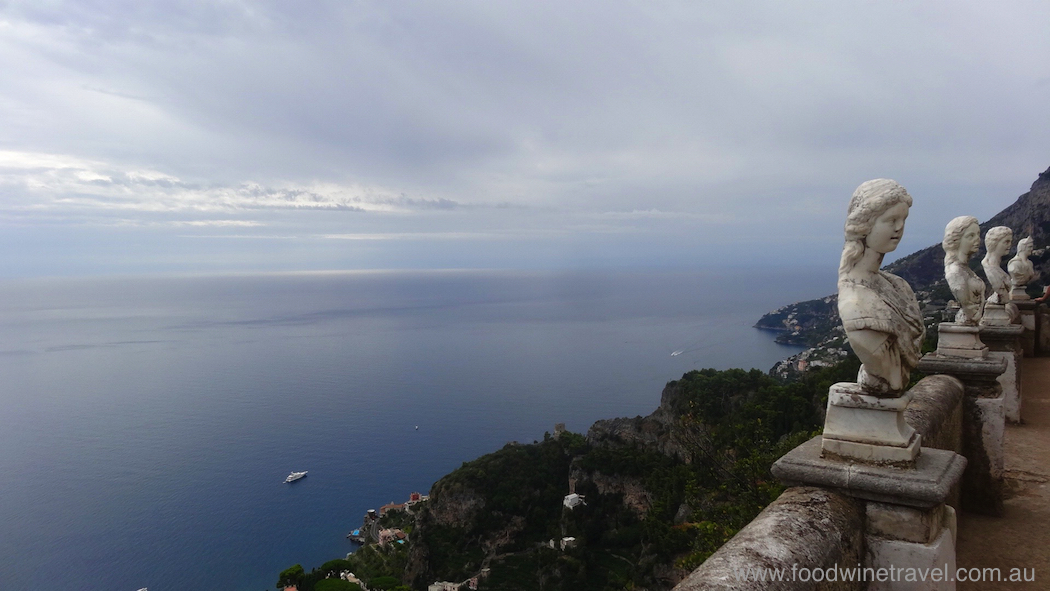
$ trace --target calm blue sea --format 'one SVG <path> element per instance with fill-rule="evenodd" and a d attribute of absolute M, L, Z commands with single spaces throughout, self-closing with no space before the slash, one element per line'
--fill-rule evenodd
<path fill-rule="evenodd" d="M 365 510 L 427 490 L 436 479 L 467 461 L 512 441 L 534 441 L 560 422 L 581 433 L 596 419 L 651 413 L 666 382 L 693 368 L 768 367 L 796 350 L 774 344 L 771 335 L 750 328 L 762 313 L 791 301 L 824 295 L 834 289 L 834 273 L 598 272 L 371 272 L 250 276 L 25 280 L 0 283 L 0 580 L 4 589 L 50 589 L 183 591 L 189 589 L 272 590 L 279 571 L 298 562 L 308 569 L 352 550 L 345 533 L 359 525 Z M 289 486 L 282 481 L 291 470 L 309 470 L 309 477 Z"/>

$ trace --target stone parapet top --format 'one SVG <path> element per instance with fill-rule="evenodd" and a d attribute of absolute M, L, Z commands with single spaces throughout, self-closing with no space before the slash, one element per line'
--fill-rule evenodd
<path fill-rule="evenodd" d="M 781 591 L 810 590 L 815 587 L 812 580 L 785 580 L 772 584 L 766 580 L 740 580 L 740 569 L 748 567 L 782 569 L 787 572 L 800 568 L 813 569 L 855 565 L 864 560 L 864 509 L 854 499 L 825 489 L 809 487 L 798 487 L 789 489 L 675 587 L 673 591 L 766 591 L 776 589 Z M 838 583 L 824 585 L 822 589 L 860 589 L 860 583 Z"/>
<path fill-rule="evenodd" d="M 1023 333 L 1024 329 L 1022 325 L 1018 324 L 1012 324 L 1008 325 L 988 325 L 980 326 L 980 335 L 982 340 L 997 339 L 1013 339 L 1018 337 Z"/>
<path fill-rule="evenodd" d="M 899 467 L 869 464 L 821 457 L 822 436 L 817 436 L 796 448 L 778 460 L 771 469 L 773 476 L 790 485 L 800 484 L 832 488 L 853 497 L 922 508 L 931 508 L 945 501 L 962 475 L 966 465 L 966 459 L 954 452 L 923 447 L 913 467 Z"/>
<path fill-rule="evenodd" d="M 933 447 L 959 452 L 958 446 L 954 444 L 950 447 L 934 444 L 945 430 L 959 432 L 958 417 L 955 425 L 950 424 L 964 397 L 965 387 L 958 379 L 950 375 L 940 374 L 925 377 L 910 390 L 911 402 L 905 412 L 905 419 L 923 438 L 923 443 Z"/>
<path fill-rule="evenodd" d="M 993 379 L 1006 371 L 1007 365 L 1006 360 L 1000 357 L 989 357 L 975 358 L 948 356 L 935 353 L 927 353 L 920 361 L 917 367 L 919 371 L 930 374 L 947 374 L 956 376 L 962 379 L 970 378 L 981 379 Z"/>

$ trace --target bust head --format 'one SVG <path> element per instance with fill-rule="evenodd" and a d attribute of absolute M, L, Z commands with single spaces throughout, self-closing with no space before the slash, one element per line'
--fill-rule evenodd
<path fill-rule="evenodd" d="M 839 271 L 840 278 L 851 270 L 864 255 L 867 248 L 872 248 L 884 254 L 895 249 L 902 233 L 908 210 L 912 204 L 912 199 L 903 186 L 892 180 L 886 179 L 874 179 L 861 184 L 854 193 L 849 203 L 844 231 L 845 241 Z"/>
<path fill-rule="evenodd" d="M 999 226 L 989 229 L 985 236 L 985 245 L 989 256 L 992 256 L 1000 259 L 1007 253 L 1012 242 L 1013 236 L 1012 230 L 1008 227 L 1004 226 Z"/>
<path fill-rule="evenodd" d="M 1034 245 L 1033 239 L 1030 237 L 1025 237 L 1018 242 L 1017 249 L 1017 255 L 1027 259 L 1033 253 Z"/>
<path fill-rule="evenodd" d="M 980 248 L 980 231 L 977 219 L 972 216 L 959 216 L 950 221 L 946 227 L 942 245 L 946 254 L 945 265 L 953 261 L 964 263 Z"/>

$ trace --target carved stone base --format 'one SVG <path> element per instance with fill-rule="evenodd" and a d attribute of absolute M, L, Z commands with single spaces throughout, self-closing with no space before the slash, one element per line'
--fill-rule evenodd
<path fill-rule="evenodd" d="M 908 393 L 896 398 L 881 398 L 870 395 L 860 384 L 844 382 L 833 385 L 830 389 L 824 432 L 822 438 L 822 451 L 833 456 L 873 463 L 902 463 L 913 462 L 920 453 L 921 437 L 905 421 L 904 412 L 912 397 Z"/>
<path fill-rule="evenodd" d="M 772 474 L 789 485 L 804 484 L 834 489 L 865 502 L 865 539 L 866 555 L 862 566 L 874 569 L 923 569 L 927 572 L 934 568 L 947 569 L 938 582 L 913 583 L 906 579 L 870 582 L 863 588 L 882 591 L 943 591 L 954 590 L 955 558 L 956 518 L 954 509 L 944 503 L 964 472 L 966 461 L 962 456 L 947 450 L 924 448 L 912 467 L 879 466 L 828 458 L 821 455 L 821 437 L 816 437 L 791 451 L 773 465 Z"/>
<path fill-rule="evenodd" d="M 953 323 L 940 323 L 938 327 L 938 344 L 937 353 L 944 356 L 954 357 L 977 358 L 984 357 L 987 353 L 988 349 L 980 339 L 980 329 L 976 326 L 964 325 Z"/>
<path fill-rule="evenodd" d="M 987 303 L 981 321 L 981 326 L 1007 326 L 1012 324 L 1013 318 L 1013 314 L 1017 312 L 1016 306 L 1010 306 L 1013 310 L 1011 311 L 1007 305 Z"/>
<path fill-rule="evenodd" d="M 1026 290 L 1028 286 L 1013 286 L 1011 290 L 1010 295 L 1011 301 L 1017 302 L 1018 301 L 1026 301 L 1031 299 Z"/>
<path fill-rule="evenodd" d="M 966 466 L 966 459 L 952 451 L 924 448 L 912 467 L 877 465 L 822 456 L 822 438 L 818 436 L 796 448 L 778 460 L 771 469 L 772 475 L 789 485 L 819 486 L 836 489 L 847 495 L 862 499 L 920 508 L 934 508 L 945 502 L 954 486 L 960 479 Z"/>

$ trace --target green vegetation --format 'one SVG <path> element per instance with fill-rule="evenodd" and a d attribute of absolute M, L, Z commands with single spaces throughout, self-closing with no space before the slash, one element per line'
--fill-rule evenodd
<path fill-rule="evenodd" d="M 818 432 L 828 389 L 833 382 L 854 380 L 860 363 L 853 356 L 836 366 L 809 372 L 787 384 L 756 370 L 695 370 L 668 384 L 661 410 L 648 418 L 610 420 L 589 439 L 567 432 L 526 445 L 514 444 L 465 464 L 433 485 L 431 501 L 413 513 L 392 511 L 383 517 L 383 525 L 410 531 L 409 544 L 363 548 L 346 560 L 331 561 L 309 573 L 287 569 L 281 580 L 298 578 L 301 591 L 324 591 L 336 583 L 326 578 L 345 569 L 355 573 L 369 588 L 393 590 L 420 589 L 437 580 L 461 582 L 479 575 L 479 589 L 594 591 L 639 588 L 667 588 L 704 560 L 782 492 L 782 486 L 769 475 L 769 467 L 777 458 Z M 571 483 L 587 502 L 570 510 L 562 505 Z M 575 537 L 575 543 L 561 548 L 564 537 Z"/>
<path fill-rule="evenodd" d="M 395 591 L 408 591 L 409 588 L 399 585 L 406 566 L 408 550 L 403 544 L 392 544 L 386 547 L 368 546 L 362 548 L 345 559 L 335 559 L 324 563 L 321 567 L 305 573 L 302 566 L 296 565 L 281 572 L 276 588 L 281 589 L 290 584 L 296 584 L 299 591 L 335 591 L 360 589 L 359 585 L 338 579 L 340 573 L 344 571 L 352 572 L 371 589 L 377 589 Z"/>
<path fill-rule="evenodd" d="M 829 386 L 834 382 L 854 379 L 860 364 L 852 358 L 834 367 L 808 373 L 796 382 L 784 384 L 757 370 L 694 371 L 669 384 L 671 425 L 658 426 L 653 419 L 622 420 L 640 431 L 665 429 L 660 438 L 667 446 L 643 444 L 636 439 L 611 437 L 588 442 L 578 435 L 566 434 L 529 445 L 511 445 L 467 464 L 435 484 L 430 508 L 423 515 L 412 543 L 426 550 L 427 568 L 416 575 L 415 588 L 434 580 L 462 581 L 489 567 L 488 576 L 480 579 L 480 589 L 604 590 L 637 587 L 666 587 L 686 570 L 695 567 L 745 525 L 783 490 L 769 475 L 769 467 L 778 457 L 817 433 Z M 569 511 L 561 506 L 570 478 L 587 503 Z M 428 513 L 450 503 L 455 498 L 461 511 L 453 518 Z M 564 535 L 576 538 L 578 547 L 561 550 L 558 543 Z"/>

